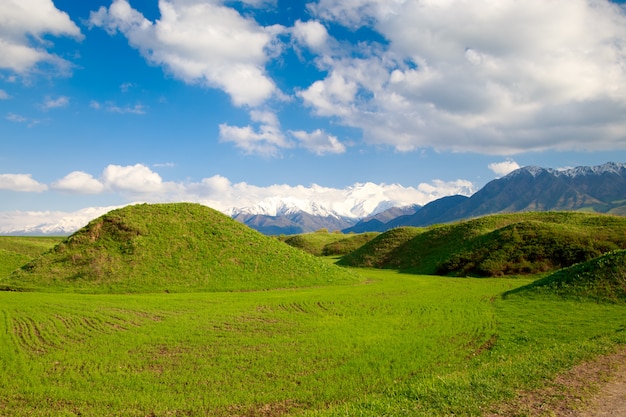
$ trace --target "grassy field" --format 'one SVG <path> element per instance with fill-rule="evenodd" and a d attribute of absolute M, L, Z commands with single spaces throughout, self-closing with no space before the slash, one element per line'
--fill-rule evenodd
<path fill-rule="evenodd" d="M 445 278 L 360 269 L 361 283 L 353 285 L 253 292 L 168 294 L 102 295 L 0 292 L 0 415 L 21 416 L 353 416 L 386 416 L 479 415 L 496 402 L 512 397 L 516 390 L 541 386 L 559 371 L 596 354 L 605 353 L 626 342 L 625 304 L 596 303 L 536 294 L 531 298 L 516 295 L 501 299 L 503 293 L 528 284 L 531 280 Z"/>
<path fill-rule="evenodd" d="M 50 250 L 57 241 L 0 237 L 0 288 L 0 355 L 0 417 L 97 416 L 335 417 L 344 416 L 481 416 L 522 391 L 549 386 L 556 374 L 594 356 L 611 352 L 626 344 L 626 251 L 618 250 L 552 273 L 514 278 L 459 278 L 403 273 L 389 269 L 342 268 L 271 238 L 265 237 L 218 214 L 191 204 L 136 206 L 106 214 Z M 435 266 L 436 248 L 453 247 L 477 248 L 471 236 L 497 235 L 501 242 L 515 241 L 509 218 L 493 217 L 461 224 L 430 229 L 402 228 L 381 234 L 352 255 L 368 261 L 407 259 L 417 241 L 432 232 L 428 265 Z M 594 247 L 619 233 L 612 217 L 584 217 L 574 217 L 595 230 L 597 239 L 585 247 Z M 319 249 L 338 242 L 343 251 L 361 237 L 319 233 L 304 237 Z M 516 230 L 544 235 L 546 227 L 533 224 Z M 9 271 L 23 260 L 28 263 L 17 273 Z"/>

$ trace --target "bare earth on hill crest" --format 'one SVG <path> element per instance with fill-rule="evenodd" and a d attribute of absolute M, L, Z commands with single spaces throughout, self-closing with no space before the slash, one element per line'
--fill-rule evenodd
<path fill-rule="evenodd" d="M 523 416 L 534 417 L 626 417 L 626 348 L 622 348 L 615 353 L 600 357 L 594 360 L 583 363 L 558 376 L 551 385 L 541 390 L 520 392 L 517 398 L 509 402 L 498 405 L 492 412 L 486 414 L 487 417 Z"/>

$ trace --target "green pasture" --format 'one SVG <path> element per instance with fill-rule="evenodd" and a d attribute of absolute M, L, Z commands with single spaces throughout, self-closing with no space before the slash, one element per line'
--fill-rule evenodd
<path fill-rule="evenodd" d="M 626 311 L 623 303 L 600 303 L 536 293 L 531 298 L 515 292 L 503 299 L 502 294 L 531 283 L 532 279 L 480 279 L 409 275 L 387 270 L 354 269 L 361 278 L 357 284 L 247 292 L 127 294 L 89 294 L 0 292 L 0 415 L 5 416 L 381 416 L 478 416 L 489 411 L 497 402 L 514 397 L 516 390 L 537 388 L 547 384 L 556 373 L 594 355 L 610 352 L 626 341 Z"/>

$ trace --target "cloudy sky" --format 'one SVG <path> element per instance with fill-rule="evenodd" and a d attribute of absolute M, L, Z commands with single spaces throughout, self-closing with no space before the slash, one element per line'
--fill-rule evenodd
<path fill-rule="evenodd" d="M 6 219 L 124 204 L 135 201 L 200 201 L 219 209 L 253 204 L 267 197 L 339 198 L 360 184 L 369 183 L 407 202 L 422 204 L 446 194 L 469 193 L 518 167 L 528 165 L 558 168 L 626 161 L 626 8 L 622 1 L 596 0 L 173 0 L 0 0 L 0 217 Z"/>

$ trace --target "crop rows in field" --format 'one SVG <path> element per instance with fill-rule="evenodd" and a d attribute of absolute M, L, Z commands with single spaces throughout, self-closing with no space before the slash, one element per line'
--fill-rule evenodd
<path fill-rule="evenodd" d="M 38 314 L 34 316 L 29 311 L 15 310 L 11 312 L 10 323 L 10 330 L 19 347 L 30 354 L 43 354 L 51 350 L 65 349 L 66 346 L 82 342 L 95 335 L 108 334 L 120 331 L 125 331 L 132 327 L 137 327 L 147 320 L 160 320 L 160 316 L 154 316 L 139 312 L 127 311 L 120 309 L 103 310 L 100 314 L 86 315 L 79 311 L 70 312 L 66 311 L 59 311 L 49 314 Z"/>

